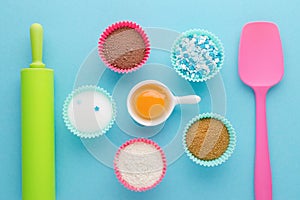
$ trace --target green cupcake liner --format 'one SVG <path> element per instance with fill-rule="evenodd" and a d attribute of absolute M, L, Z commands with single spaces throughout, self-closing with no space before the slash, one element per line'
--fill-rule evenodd
<path fill-rule="evenodd" d="M 236 144 L 236 133 L 229 120 L 228 120 L 224 117 L 218 114 L 214 113 L 203 113 L 193 118 L 187 125 L 184 130 L 183 141 L 183 143 L 184 149 L 188 157 L 194 162 L 200 165 L 207 167 L 212 167 L 217 166 L 223 163 L 227 160 L 228 160 L 234 151 Z M 194 156 L 189 150 L 186 143 L 186 135 L 191 125 L 197 121 L 206 118 L 211 118 L 216 119 L 222 122 L 226 127 L 229 134 L 229 144 L 226 150 L 219 158 L 212 160 L 202 160 Z"/>
<path fill-rule="evenodd" d="M 225 53 L 223 45 L 221 41 L 217 36 L 210 32 L 206 30 L 202 29 L 192 29 L 182 33 L 175 41 L 172 47 L 171 52 L 171 62 L 175 70 L 180 76 L 189 81 L 196 82 L 203 82 L 208 80 L 212 78 L 220 71 L 223 66 L 225 55 Z M 221 59 L 220 62 L 214 70 L 213 72 L 206 76 L 202 75 L 204 76 L 201 78 L 194 78 L 181 72 L 181 67 L 176 64 L 176 57 L 175 52 L 178 45 L 179 45 L 183 38 L 185 38 L 189 35 L 191 35 L 192 34 L 201 35 L 205 35 L 207 36 L 215 43 L 218 48 L 221 55 Z"/>
<path fill-rule="evenodd" d="M 63 108 L 63 113 L 62 113 L 64 121 L 67 127 L 73 134 L 82 138 L 94 138 L 102 135 L 106 133 L 113 125 L 116 119 L 116 115 L 117 113 L 116 108 L 116 104 L 112 97 L 105 89 L 92 85 L 86 85 L 78 88 L 71 92 L 67 97 L 64 103 Z M 71 102 L 73 98 L 74 97 L 79 94 L 87 91 L 93 91 L 98 92 L 106 96 L 110 101 L 112 105 L 112 117 L 109 124 L 107 125 L 103 128 L 93 132 L 83 132 L 77 129 L 71 122 L 68 113 L 68 109 Z"/>

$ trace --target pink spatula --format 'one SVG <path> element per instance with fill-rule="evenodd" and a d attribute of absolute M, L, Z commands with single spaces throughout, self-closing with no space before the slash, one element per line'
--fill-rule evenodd
<path fill-rule="evenodd" d="M 269 157 L 266 112 L 266 95 L 269 89 L 280 81 L 284 73 L 283 55 L 279 31 L 275 24 L 267 22 L 253 22 L 245 25 L 242 31 L 239 50 L 239 74 L 242 81 L 253 89 L 256 97 L 256 144 L 255 167 L 255 200 L 272 200 L 272 183 L 270 161 Z"/>

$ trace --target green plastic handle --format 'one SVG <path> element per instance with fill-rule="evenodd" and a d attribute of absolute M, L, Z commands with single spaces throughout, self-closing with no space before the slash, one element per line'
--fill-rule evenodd
<path fill-rule="evenodd" d="M 22 200 L 55 200 L 55 147 L 54 114 L 54 73 L 52 69 L 45 68 L 43 63 L 41 61 L 41 41 L 39 41 L 42 37 L 41 26 L 34 24 L 31 28 L 31 37 L 33 46 L 33 57 L 36 56 L 33 63 L 29 68 L 21 69 L 21 82 L 22 132 Z M 39 39 L 35 38 L 36 35 Z"/>
<path fill-rule="evenodd" d="M 32 53 L 32 62 L 30 65 L 31 68 L 44 68 L 45 66 L 45 65 L 42 61 L 42 57 L 43 39 L 43 29 L 41 25 L 37 23 L 35 23 L 31 25 L 30 30 L 30 34 Z"/>

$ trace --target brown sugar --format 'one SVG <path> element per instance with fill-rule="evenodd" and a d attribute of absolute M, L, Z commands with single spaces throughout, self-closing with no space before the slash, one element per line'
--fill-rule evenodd
<path fill-rule="evenodd" d="M 206 119 L 201 119 L 193 123 L 188 130 L 186 137 L 186 144 L 190 152 L 196 157 L 202 160 L 213 160 L 219 158 L 226 150 L 229 144 L 229 134 L 227 129 L 225 125 L 219 120 L 211 118 L 204 118 Z"/>
<path fill-rule="evenodd" d="M 115 30 L 106 38 L 103 44 L 103 49 L 102 51 L 104 56 L 108 63 L 117 68 L 122 69 L 128 69 L 133 68 L 139 65 L 143 61 L 146 51 L 146 45 L 142 37 L 139 32 L 132 28 L 127 27 L 123 27 Z"/>

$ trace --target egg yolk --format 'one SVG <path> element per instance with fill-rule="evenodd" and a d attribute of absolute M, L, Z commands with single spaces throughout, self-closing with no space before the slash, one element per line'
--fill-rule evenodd
<path fill-rule="evenodd" d="M 141 116 L 147 119 L 153 119 L 159 117 L 163 114 L 165 105 L 165 95 L 158 92 L 159 91 L 151 90 L 146 90 L 139 94 L 136 99 L 136 109 Z"/>

